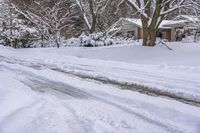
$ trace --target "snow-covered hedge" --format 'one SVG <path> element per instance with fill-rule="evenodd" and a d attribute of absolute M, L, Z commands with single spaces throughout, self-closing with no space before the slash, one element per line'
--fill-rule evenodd
<path fill-rule="evenodd" d="M 96 33 L 87 35 L 83 34 L 77 38 L 73 38 L 63 41 L 63 46 L 80 47 L 91 47 L 108 46 L 112 45 L 125 44 L 134 43 L 135 41 L 136 40 L 121 38 L 111 38 L 104 35 L 104 33 L 100 32 Z"/>
<path fill-rule="evenodd" d="M 200 38 L 198 39 L 197 37 L 196 41 L 194 38 L 196 37 L 193 35 L 189 36 L 185 36 L 185 38 L 183 38 L 181 42 L 185 43 L 189 43 L 198 42 L 196 43 L 200 42 Z"/>
<path fill-rule="evenodd" d="M 113 45 L 114 41 L 113 39 L 109 38 L 106 37 L 106 35 L 105 37 L 103 33 L 96 33 L 88 35 L 83 34 L 77 38 L 72 38 L 65 41 L 63 43 L 64 46 L 75 46 L 90 47 L 105 46 L 109 45 Z"/>

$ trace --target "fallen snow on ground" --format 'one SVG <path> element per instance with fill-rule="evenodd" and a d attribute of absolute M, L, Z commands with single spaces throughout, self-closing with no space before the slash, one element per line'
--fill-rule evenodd
<path fill-rule="evenodd" d="M 73 77 L 47 69 L 36 69 L 33 67 L 26 67 L 22 65 L 1 62 L 0 69 L 0 99 L 0 132 L 3 133 L 79 133 L 105 133 L 109 133 L 113 132 L 118 133 L 145 133 L 163 133 L 167 132 L 174 133 L 198 133 L 200 130 L 199 126 L 200 122 L 200 108 L 184 104 L 176 101 L 163 98 L 149 96 L 135 92 L 122 90 L 96 82 L 88 81 Z"/>
<path fill-rule="evenodd" d="M 46 49 L 21 49 L 15 50 L 10 48 L 0 47 L 0 109 L 0 133 L 46 133 L 97 132 L 124 132 L 150 132 L 154 133 L 167 132 L 185 132 L 200 133 L 200 109 L 192 106 L 181 103 L 168 99 L 149 96 L 130 91 L 117 89 L 114 87 L 91 81 L 85 81 L 74 77 L 70 77 L 66 74 L 50 70 L 48 67 L 37 67 L 41 64 L 56 68 L 62 68 L 63 70 L 76 72 L 82 74 L 99 77 L 112 79 L 120 82 L 135 83 L 157 88 L 159 90 L 164 90 L 190 99 L 194 99 L 200 102 L 200 63 L 199 59 L 200 55 L 200 44 L 169 44 L 173 51 L 170 51 L 163 46 L 158 46 L 151 48 L 130 45 L 96 48 L 68 48 L 56 49 L 52 48 Z"/>
<path fill-rule="evenodd" d="M 124 83 L 131 83 L 148 86 L 162 91 L 171 93 L 186 98 L 193 100 L 200 101 L 200 60 L 199 62 L 200 54 L 200 45 L 197 43 L 172 43 L 168 45 L 174 50 L 172 52 L 165 47 L 160 45 L 154 48 L 150 48 L 137 45 L 130 45 L 109 47 L 97 48 L 70 48 L 56 49 L 52 48 L 46 49 L 26 49 L 16 50 L 5 48 L 1 50 L 0 55 L 16 58 L 24 60 L 31 62 L 37 62 L 55 66 L 64 69 L 68 71 L 72 71 L 93 77 L 97 77 L 106 78 L 116 81 Z"/>

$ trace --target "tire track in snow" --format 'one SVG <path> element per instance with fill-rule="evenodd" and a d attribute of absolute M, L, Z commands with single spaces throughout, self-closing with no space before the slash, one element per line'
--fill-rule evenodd
<path fill-rule="evenodd" d="M 83 79 L 86 79 L 93 80 L 101 82 L 105 84 L 109 84 L 117 87 L 123 89 L 139 92 L 140 93 L 149 95 L 154 96 L 160 96 L 170 98 L 175 100 L 181 102 L 195 106 L 200 107 L 200 102 L 199 100 L 187 97 L 185 97 L 182 95 L 181 95 L 167 91 L 142 85 L 131 83 L 125 82 L 121 82 L 104 77 L 91 75 L 89 74 L 85 74 L 78 72 L 68 70 L 59 68 L 50 68 L 51 70 L 67 74 L 67 75 L 71 75 L 79 77 Z"/>
<path fill-rule="evenodd" d="M 134 83 L 122 82 L 111 79 L 106 77 L 98 76 L 93 75 L 79 72 L 77 72 L 73 70 L 69 70 L 69 68 L 63 69 L 64 68 L 60 68 L 55 65 L 38 63 L 28 62 L 22 60 L 4 57 L 5 56 L 0 56 L 0 61 L 3 61 L 12 64 L 18 64 L 36 69 L 38 70 L 43 69 L 47 69 L 47 68 L 51 70 L 69 75 L 75 76 L 80 78 L 98 81 L 104 83 L 104 84 L 108 84 L 116 86 L 119 88 L 124 89 L 126 89 L 139 92 L 139 93 L 146 94 L 154 96 L 160 96 L 170 98 L 178 101 L 181 102 L 195 106 L 200 107 L 200 101 L 191 97 L 186 96 L 182 94 L 170 92 L 165 90 L 163 90 L 156 88 L 146 86 Z M 77 66 L 76 68 L 78 70 L 79 70 Z"/>
<path fill-rule="evenodd" d="M 114 107 L 139 119 L 149 124 L 165 130 L 168 132 L 184 133 L 185 132 L 177 128 L 179 127 L 174 127 L 174 126 L 169 124 L 162 121 L 155 120 L 149 117 L 139 113 L 118 103 L 113 102 L 101 97 L 97 96 L 95 96 L 89 93 L 76 88 L 70 86 L 64 83 L 60 82 L 56 82 L 37 75 L 28 71 L 18 69 L 8 68 L 8 66 L 6 67 L 4 67 L 4 69 L 21 74 L 21 76 L 24 76 L 26 80 L 21 82 L 33 89 L 33 90 L 41 92 L 44 92 L 47 90 L 53 90 L 68 95 L 66 96 L 71 96 L 72 98 L 79 99 L 91 100 L 95 102 L 96 101 L 104 103 L 110 106 Z M 42 87 L 42 91 L 41 90 Z"/>
<path fill-rule="evenodd" d="M 101 97 L 95 96 L 89 93 L 70 86 L 61 82 L 57 82 L 36 76 L 35 76 L 31 74 L 31 78 L 30 79 L 30 75 L 27 75 L 26 79 L 28 79 L 27 82 L 23 82 L 34 90 L 38 90 L 38 86 L 39 84 L 39 88 L 42 87 L 45 89 L 49 90 L 50 89 L 63 93 L 76 99 L 82 99 L 96 101 L 104 103 L 116 108 L 122 110 L 122 111 L 132 115 L 137 118 L 143 120 L 143 121 L 161 128 L 164 129 L 169 132 L 183 133 L 184 132 L 180 130 L 172 125 L 166 124 L 168 123 L 163 123 L 152 119 L 146 116 L 136 112 L 133 110 L 126 107 L 117 103 L 113 102 L 110 101 Z M 30 80 L 32 83 L 34 84 L 30 84 Z M 35 77 L 35 79 L 32 78 Z M 36 84 L 37 86 L 35 86 Z"/>
<path fill-rule="evenodd" d="M 142 119 L 143 121 L 161 128 L 164 129 L 169 132 L 183 133 L 184 132 L 178 129 L 173 127 L 175 126 L 167 124 L 157 121 L 154 120 L 150 118 L 139 113 L 135 112 L 132 110 L 119 104 L 109 101 L 106 99 L 101 98 L 96 96 L 94 96 L 86 92 L 83 93 L 83 95 L 79 95 L 74 95 L 73 87 L 72 89 L 68 89 L 69 86 L 65 84 L 65 87 L 64 84 L 60 82 L 56 82 L 48 80 L 45 79 L 44 81 L 32 80 L 29 79 L 28 82 L 30 81 L 38 85 L 39 83 L 39 86 L 43 86 L 44 88 L 49 89 L 55 90 L 65 94 L 71 96 L 76 99 L 78 98 L 79 99 L 86 98 L 87 100 L 98 101 L 109 105 L 119 109 L 138 118 L 138 119 Z M 33 90 L 37 90 L 38 88 L 38 87 L 30 85 L 29 85 Z M 63 91 L 63 87 L 66 89 L 64 90 L 68 90 L 66 94 L 65 92 L 67 91 Z M 56 86 L 52 86 L 52 84 L 57 84 Z M 76 91 L 75 93 L 80 93 L 80 92 Z M 26 85 L 28 84 L 26 83 L 25 83 Z M 82 92 L 81 90 L 81 94 L 82 94 Z M 59 85 L 60 83 L 61 85 Z M 61 86 L 61 88 L 59 87 Z M 70 92 L 71 90 L 71 94 Z"/>

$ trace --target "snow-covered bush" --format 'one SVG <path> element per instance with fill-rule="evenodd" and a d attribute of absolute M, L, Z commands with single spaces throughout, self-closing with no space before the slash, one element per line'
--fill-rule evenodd
<path fill-rule="evenodd" d="M 30 43 L 26 45 L 29 45 L 30 48 L 45 48 L 52 47 L 56 47 L 57 44 L 56 44 L 54 40 L 51 39 L 47 40 L 42 40 L 41 39 L 33 41 Z"/>
<path fill-rule="evenodd" d="M 113 45 L 114 41 L 114 40 L 105 36 L 104 35 L 103 33 L 99 32 L 97 33 L 86 35 L 84 33 L 77 38 L 72 38 L 65 41 L 63 41 L 63 45 L 66 46 L 70 46 L 85 47 L 95 47 L 102 46 Z"/>
<path fill-rule="evenodd" d="M 105 34 L 101 32 L 97 32 L 99 33 L 95 33 L 87 35 L 83 33 L 82 35 L 77 38 L 73 38 L 66 40 L 62 42 L 63 44 L 63 46 L 76 47 L 93 47 L 106 46 L 122 44 L 128 44 L 133 43 L 136 41 L 132 39 L 121 38 L 117 37 L 113 37 L 113 38 L 105 36 Z"/>
<path fill-rule="evenodd" d="M 190 35 L 192 36 L 185 36 L 185 38 L 183 38 L 181 42 L 186 43 L 190 43 L 194 42 L 194 35 Z"/>
<path fill-rule="evenodd" d="M 95 33 L 88 35 L 83 34 L 79 37 L 80 41 L 80 45 L 84 47 L 92 47 L 105 46 L 112 45 L 114 44 L 114 40 L 105 36 L 104 33 L 100 32 L 96 33 Z"/>
<path fill-rule="evenodd" d="M 135 42 L 140 40 L 136 40 L 132 38 L 116 37 L 113 37 L 115 44 L 135 44 L 137 43 Z"/>
<path fill-rule="evenodd" d="M 1 32 L 0 36 L 1 44 L 6 45 L 4 46 L 9 46 L 13 45 L 13 47 L 18 48 L 26 48 L 30 46 L 28 44 L 32 42 L 35 38 L 38 38 L 38 32 L 35 27 L 27 25 L 27 22 L 25 20 L 17 18 L 17 15 L 13 20 L 13 26 L 11 31 L 9 24 L 5 22 L 3 26 L 0 28 Z"/>
<path fill-rule="evenodd" d="M 75 37 L 71 38 L 67 40 L 65 40 L 62 42 L 63 46 L 70 46 L 68 47 L 72 46 L 77 47 L 80 45 L 80 39 L 78 38 L 73 38 Z"/>

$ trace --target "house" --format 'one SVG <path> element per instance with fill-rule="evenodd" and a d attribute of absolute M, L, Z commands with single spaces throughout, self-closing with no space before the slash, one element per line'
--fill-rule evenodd
<path fill-rule="evenodd" d="M 143 32 L 141 19 L 127 18 L 121 18 L 109 28 L 106 33 L 110 36 L 122 36 L 127 37 L 129 38 L 134 37 L 134 39 L 142 39 L 143 37 Z M 166 39 L 169 41 L 176 41 L 176 34 L 178 31 L 178 29 L 182 29 L 185 27 L 183 26 L 189 25 L 187 24 L 191 22 L 188 20 L 181 19 L 179 20 L 163 20 L 159 27 L 157 32 L 157 36 L 164 38 L 162 39 Z"/>
<path fill-rule="evenodd" d="M 177 39 L 179 33 L 181 32 L 183 38 L 183 36 L 194 36 L 195 36 L 195 35 L 198 31 L 199 27 L 200 19 L 195 16 L 181 15 L 179 16 L 178 16 L 172 20 L 167 23 L 164 24 L 165 27 L 170 27 L 171 29 L 171 34 L 172 40 L 170 41 L 176 41 L 180 39 Z"/>

